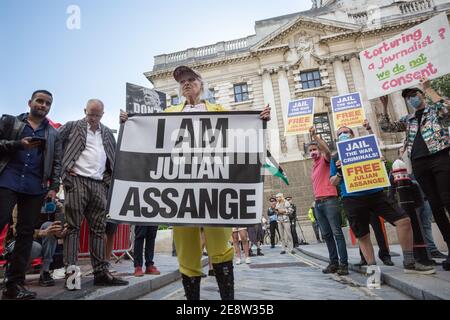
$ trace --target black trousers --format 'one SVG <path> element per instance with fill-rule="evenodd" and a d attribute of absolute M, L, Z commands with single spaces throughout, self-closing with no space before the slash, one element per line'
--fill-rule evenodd
<path fill-rule="evenodd" d="M 270 231 L 271 245 L 274 246 L 275 246 L 275 230 L 278 234 L 279 238 L 281 238 L 280 235 L 278 228 L 278 224 L 275 220 L 274 222 L 270 222 Z"/>
<path fill-rule="evenodd" d="M 135 230 L 134 251 L 134 267 L 143 267 L 143 262 L 144 240 L 145 242 L 145 266 L 148 267 L 154 265 L 153 259 L 154 255 L 155 239 L 157 234 L 158 226 L 135 226 Z"/>
<path fill-rule="evenodd" d="M 448 149 L 434 155 L 412 161 L 413 172 L 417 180 L 425 194 L 430 204 L 435 221 L 445 241 L 450 249 L 450 224 L 449 219 L 445 211 L 446 208 L 450 214 L 450 162 L 449 149 Z"/>
<path fill-rule="evenodd" d="M 381 222 L 379 217 L 375 215 L 371 215 L 370 221 L 370 225 L 371 225 L 375 235 L 379 248 L 378 255 L 380 259 L 387 258 L 385 257 L 391 258 L 388 246 L 386 242 L 382 228 Z M 362 260 L 366 260 L 365 259 L 360 249 L 360 255 Z"/>
<path fill-rule="evenodd" d="M 296 229 L 296 221 L 295 219 L 291 219 L 290 221 L 291 235 L 292 233 L 293 245 L 294 247 L 298 246 L 300 244 Z"/>
<path fill-rule="evenodd" d="M 5 188 L 0 188 L 0 230 L 4 229 L 5 225 L 11 223 L 13 210 L 16 204 L 18 210 L 16 230 L 17 234 L 15 238 L 15 246 L 10 261 L 9 267 L 6 274 L 7 284 L 22 283 L 24 282 L 32 247 L 34 231 L 39 218 L 40 211 L 44 201 L 45 195 L 33 196 L 15 192 Z"/>

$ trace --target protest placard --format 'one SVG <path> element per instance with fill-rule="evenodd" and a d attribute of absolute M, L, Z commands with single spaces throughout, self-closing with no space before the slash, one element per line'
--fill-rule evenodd
<path fill-rule="evenodd" d="M 355 127 L 362 126 L 365 118 L 362 101 L 360 93 L 352 93 L 348 94 L 337 96 L 331 98 L 331 102 L 334 126 L 336 131 L 340 128 L 345 126 L 350 128 Z"/>
<path fill-rule="evenodd" d="M 346 189 L 348 193 L 352 193 L 391 186 L 390 184 L 385 165 L 381 158 L 381 154 L 375 134 L 340 142 L 338 144 L 338 152 L 342 165 L 342 171 Z"/>
<path fill-rule="evenodd" d="M 447 15 L 443 13 L 432 18 L 425 22 L 405 31 L 390 39 L 384 41 L 377 45 L 365 50 L 360 53 L 360 59 L 364 75 L 367 94 L 369 99 L 373 99 L 419 84 L 419 80 L 423 77 L 433 79 L 444 75 L 450 73 L 450 63 L 448 63 L 448 55 L 450 51 L 450 30 Z"/>
<path fill-rule="evenodd" d="M 226 226 L 253 225 L 261 222 L 263 209 L 263 165 L 265 161 L 266 147 L 264 130 L 266 125 L 259 117 L 260 112 L 249 111 L 245 112 L 217 112 L 167 113 L 132 117 L 121 127 L 111 189 L 108 204 L 109 219 L 122 223 L 157 225 L 195 225 Z"/>
<path fill-rule="evenodd" d="M 167 105 L 166 100 L 166 95 L 162 92 L 129 83 L 126 83 L 126 111 L 131 114 L 150 114 L 154 113 L 161 112 L 166 109 Z"/>
<path fill-rule="evenodd" d="M 315 98 L 307 98 L 293 101 L 289 103 L 288 108 L 287 123 L 285 133 L 286 136 L 293 135 L 309 133 L 309 129 L 313 126 L 314 118 Z"/>

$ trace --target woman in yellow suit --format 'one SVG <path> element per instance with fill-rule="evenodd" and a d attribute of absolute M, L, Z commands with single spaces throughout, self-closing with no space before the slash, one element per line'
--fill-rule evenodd
<path fill-rule="evenodd" d="M 201 263 L 202 253 L 202 249 L 200 233 L 200 226 L 196 227 L 174 227 L 173 232 L 176 250 L 179 263 L 179 267 L 187 300 L 200 300 L 200 283 L 203 272 Z M 207 251 L 213 265 L 222 300 L 234 300 L 234 286 L 233 263 L 234 251 L 229 242 L 232 232 L 232 228 L 214 227 L 204 227 Z M 180 91 L 186 100 L 182 104 L 170 107 L 164 112 L 213 112 L 228 111 L 220 105 L 210 103 L 202 98 L 205 92 L 205 90 L 202 78 L 197 72 L 186 66 L 181 66 L 176 68 L 173 74 L 174 78 L 180 85 Z M 261 114 L 261 120 L 270 121 L 270 109 L 268 105 Z M 125 112 L 121 112 L 121 122 L 127 121 L 128 117 Z"/>

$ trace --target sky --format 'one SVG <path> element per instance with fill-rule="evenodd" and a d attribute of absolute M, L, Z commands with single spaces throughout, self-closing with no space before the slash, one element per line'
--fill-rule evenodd
<path fill-rule="evenodd" d="M 0 0 L 0 114 L 8 113 L 16 115 L 28 111 L 27 103 L 33 90 L 46 89 L 53 93 L 54 101 L 49 116 L 53 121 L 62 123 L 83 118 L 85 103 L 92 98 L 101 99 L 105 104 L 105 115 L 101 121 L 112 129 L 118 129 L 119 109 L 125 109 L 125 89 L 126 81 L 151 88 L 151 84 L 142 73 L 152 70 L 155 55 L 163 54 L 240 38 L 254 34 L 255 21 L 311 9 L 311 0 L 229 0 L 223 1 L 193 0 L 189 1 L 173 0 L 156 1 L 138 0 Z M 75 16 L 71 6 L 81 13 Z"/>

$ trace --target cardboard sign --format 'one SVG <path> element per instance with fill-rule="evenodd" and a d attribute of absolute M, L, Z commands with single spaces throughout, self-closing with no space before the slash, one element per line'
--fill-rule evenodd
<path fill-rule="evenodd" d="M 411 87 L 419 84 L 422 77 L 433 79 L 450 73 L 450 63 L 448 63 L 448 55 L 450 51 L 450 28 L 446 14 L 442 13 L 417 26 L 405 31 L 398 35 L 375 46 L 365 50 L 360 53 L 360 58 L 365 80 L 366 87 L 368 98 L 372 99 Z"/>
<path fill-rule="evenodd" d="M 332 97 L 331 101 L 332 109 L 335 131 L 344 126 L 350 128 L 362 126 L 365 119 L 365 113 L 364 113 L 362 101 L 360 93 L 351 93 L 349 94 Z"/>
<path fill-rule="evenodd" d="M 342 171 L 346 189 L 348 193 L 352 193 L 380 188 L 389 187 L 390 185 L 389 179 L 385 165 L 381 159 L 381 154 L 375 134 L 338 143 L 338 152 L 342 165 Z"/>
<path fill-rule="evenodd" d="M 293 101 L 289 103 L 288 107 L 288 111 L 287 122 L 285 133 L 286 136 L 293 135 L 309 133 L 309 129 L 313 126 L 314 120 L 315 98 L 307 98 Z"/>
<path fill-rule="evenodd" d="M 259 118 L 259 112 L 248 111 L 246 112 L 218 112 L 166 113 L 131 117 L 121 128 L 108 205 L 109 219 L 122 223 L 149 225 L 193 225 L 230 226 L 253 225 L 261 222 L 263 208 L 264 179 L 262 173 L 266 154 L 265 131 L 266 123 Z"/>

